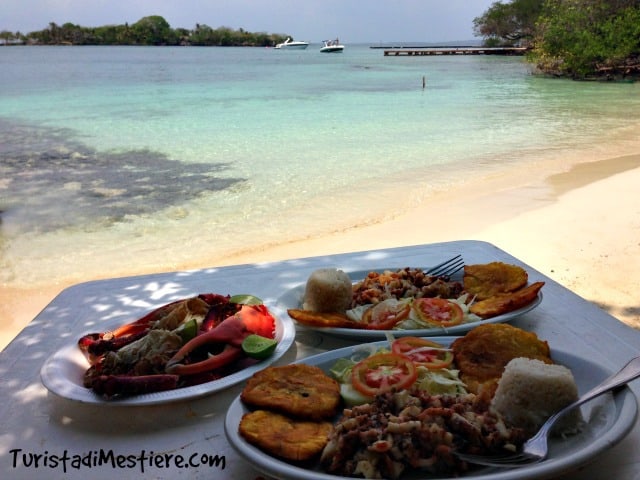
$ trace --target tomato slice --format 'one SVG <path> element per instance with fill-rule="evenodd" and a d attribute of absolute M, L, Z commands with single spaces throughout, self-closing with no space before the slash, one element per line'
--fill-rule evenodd
<path fill-rule="evenodd" d="M 391 330 L 395 325 L 409 316 L 411 307 L 409 302 L 401 302 L 395 299 L 388 299 L 377 304 L 369 308 L 363 313 L 362 320 L 366 325 L 366 329 L 381 330 Z"/>
<path fill-rule="evenodd" d="M 419 318 L 426 322 L 443 327 L 453 326 L 462 323 L 464 316 L 462 309 L 457 303 L 440 298 L 423 298 L 414 299 L 412 307 Z"/>
<path fill-rule="evenodd" d="M 452 364 L 454 357 L 453 352 L 443 349 L 447 348 L 435 342 L 421 338 L 408 336 L 397 339 L 392 343 L 392 353 L 401 354 L 411 359 L 416 365 L 425 367 L 429 369 L 436 369 L 447 368 Z"/>
<path fill-rule="evenodd" d="M 408 357 L 392 353 L 383 353 L 370 356 L 357 364 L 352 368 L 351 380 L 354 388 L 362 394 L 370 397 L 393 390 L 393 389 L 400 390 L 410 387 L 417 380 L 417 370 L 415 365 Z"/>

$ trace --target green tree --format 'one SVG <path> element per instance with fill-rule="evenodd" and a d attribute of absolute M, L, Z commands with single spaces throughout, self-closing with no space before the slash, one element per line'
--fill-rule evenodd
<path fill-rule="evenodd" d="M 88 34 L 87 29 L 84 28 L 69 22 L 68 22 L 59 27 L 58 32 L 57 43 L 68 43 L 78 45 L 86 44 L 88 39 Z"/>
<path fill-rule="evenodd" d="M 494 2 L 488 10 L 481 16 L 473 19 L 474 33 L 478 36 L 485 37 L 485 46 L 527 44 L 534 38 L 536 22 L 543 8 L 544 0 L 514 0 L 509 3 Z"/>
<path fill-rule="evenodd" d="M 156 15 L 144 17 L 134 24 L 132 26 L 133 35 L 137 43 L 144 45 L 174 45 L 176 42 L 176 37 L 168 22 L 161 16 Z"/>
<path fill-rule="evenodd" d="M 107 25 L 94 28 L 92 34 L 94 44 L 105 45 L 116 45 L 121 43 L 119 40 L 119 35 L 120 27 L 113 25 Z"/>
<path fill-rule="evenodd" d="M 2 40 L 4 44 L 9 44 L 14 38 L 14 37 L 13 33 L 7 30 L 2 30 L 4 31 L 0 31 L 0 40 Z"/>
<path fill-rule="evenodd" d="M 134 43 L 134 35 L 132 30 L 128 23 L 124 23 L 126 24 L 117 26 L 116 31 L 116 44 L 122 45 L 126 45 Z"/>
<path fill-rule="evenodd" d="M 575 78 L 585 78 L 600 73 L 604 74 L 627 73 L 638 69 L 640 61 L 640 2 L 625 0 L 610 1 L 584 0 L 547 0 L 544 11 L 538 21 L 536 39 L 536 47 L 531 58 L 543 72 Z"/>
<path fill-rule="evenodd" d="M 190 36 L 189 38 L 192 45 L 200 46 L 204 46 L 211 45 L 213 32 L 213 29 L 207 25 L 203 24 L 196 24 L 195 29 L 190 32 Z"/>
<path fill-rule="evenodd" d="M 216 40 L 214 45 L 221 46 L 230 46 L 234 45 L 234 37 L 233 30 L 227 27 L 221 27 L 215 31 L 214 37 Z"/>
<path fill-rule="evenodd" d="M 60 29 L 58 25 L 54 22 L 50 22 L 48 31 L 49 35 L 48 37 L 49 41 L 49 43 L 60 43 Z"/>
<path fill-rule="evenodd" d="M 190 30 L 183 28 L 177 28 L 176 30 L 175 28 L 175 33 L 178 44 L 183 45 L 188 45 L 189 43 Z"/>
<path fill-rule="evenodd" d="M 528 57 L 544 73 L 571 77 L 577 79 L 600 75 L 640 75 L 640 0 L 513 0 L 509 3 L 495 2 L 483 15 L 474 19 L 474 30 L 476 35 L 484 37 L 484 44 L 490 46 L 519 44 L 533 47 Z"/>

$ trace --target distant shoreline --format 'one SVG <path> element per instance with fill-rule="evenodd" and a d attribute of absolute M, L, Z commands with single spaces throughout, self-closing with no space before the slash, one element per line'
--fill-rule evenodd
<path fill-rule="evenodd" d="M 23 34 L 19 32 L 13 33 L 7 30 L 0 32 L 5 45 L 17 44 L 32 45 L 89 45 L 118 46 L 123 45 L 174 46 L 258 46 L 263 47 L 274 46 L 291 36 L 287 34 L 256 32 L 248 32 L 241 28 L 236 30 L 226 27 L 212 28 L 205 24 L 196 23 L 193 29 L 178 27 L 173 29 L 161 15 L 145 16 L 133 24 L 104 25 L 95 27 L 86 27 L 67 22 L 61 25 L 51 22 L 47 28 Z"/>

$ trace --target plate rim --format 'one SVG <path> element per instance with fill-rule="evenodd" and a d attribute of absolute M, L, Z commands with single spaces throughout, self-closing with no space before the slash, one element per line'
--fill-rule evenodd
<path fill-rule="evenodd" d="M 46 359 L 40 370 L 40 380 L 49 392 L 61 398 L 75 402 L 112 407 L 132 407 L 165 404 L 200 398 L 226 389 L 233 386 L 280 359 L 294 343 L 296 330 L 292 320 L 277 309 L 265 303 L 276 322 L 276 332 L 280 323 L 281 338 L 273 354 L 266 359 L 223 378 L 192 386 L 111 400 L 105 399 L 67 377 L 61 377 L 60 372 L 65 370 L 61 366 L 61 362 L 84 362 L 89 367 L 87 360 L 77 346 L 77 340 L 67 343 L 58 349 Z M 122 325 L 121 321 L 114 326 Z"/>
<path fill-rule="evenodd" d="M 539 306 L 544 296 L 541 288 L 534 300 L 520 309 L 490 318 L 448 327 L 434 327 L 430 329 L 393 330 L 377 330 L 355 329 L 336 327 L 322 327 L 302 325 L 294 321 L 295 328 L 302 327 L 317 332 L 348 339 L 357 339 L 371 341 L 378 339 L 384 339 L 387 334 L 391 334 L 397 337 L 408 336 L 421 336 L 438 337 L 462 334 L 482 324 L 501 323 L 506 323 L 525 314 Z M 301 305 L 291 305 L 284 301 L 284 298 L 298 293 L 303 294 L 307 282 L 302 282 L 288 289 L 277 298 L 276 303 L 286 316 L 288 308 L 300 308 Z M 404 267 L 394 268 L 381 267 L 383 268 L 362 269 L 351 271 L 344 271 L 349 275 L 356 276 L 354 283 L 362 279 L 370 272 L 379 272 L 402 269 Z"/>
<path fill-rule="evenodd" d="M 548 458 L 541 462 L 517 469 L 502 470 L 490 469 L 483 469 L 474 474 L 458 477 L 474 480 L 488 477 L 498 480 L 520 480 L 546 478 L 555 475 L 572 471 L 595 460 L 594 456 L 618 444 L 632 430 L 638 416 L 638 401 L 629 386 L 625 385 L 612 399 L 615 406 L 615 422 L 602 434 L 576 452 L 566 456 Z M 313 470 L 306 470 L 273 457 L 254 446 L 249 444 L 241 438 L 237 431 L 242 413 L 248 411 L 238 395 L 231 403 L 228 408 L 224 423 L 225 437 L 235 451 L 254 468 L 264 474 L 283 480 L 299 479 L 304 480 L 348 480 L 349 477 L 337 476 Z M 377 341 L 345 347 L 325 352 L 298 360 L 293 363 L 307 363 L 311 365 L 318 365 L 326 362 L 333 357 L 335 359 L 347 356 L 362 345 L 385 345 L 388 341 Z M 586 363 L 594 363 L 583 357 L 559 347 L 552 350 Z M 425 337 L 437 342 L 447 343 L 458 337 Z M 449 479 L 457 477 L 427 476 L 429 480 Z M 275 472 L 269 467 L 270 462 L 279 467 Z M 615 371 L 601 365 L 602 369 L 611 374 Z M 256 456 L 263 461 L 255 462 Z M 618 409 L 618 398 L 620 403 Z"/>

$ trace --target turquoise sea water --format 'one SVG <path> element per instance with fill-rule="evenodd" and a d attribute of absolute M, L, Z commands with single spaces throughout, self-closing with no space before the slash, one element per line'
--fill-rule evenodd
<path fill-rule="evenodd" d="M 132 261 L 145 265 L 189 262 L 190 258 L 227 254 L 382 220 L 425 201 L 437 189 L 527 163 L 534 167 L 540 159 L 593 148 L 613 155 L 637 148 L 640 119 L 640 85 L 583 83 L 534 77 L 521 57 L 471 56 L 417 57 L 384 57 L 381 50 L 349 45 L 343 54 L 320 54 L 314 44 L 304 51 L 291 52 L 259 48 L 27 47 L 0 48 L 0 279 L 6 284 L 38 281 L 58 275 L 71 276 L 105 264 L 124 267 Z"/>

